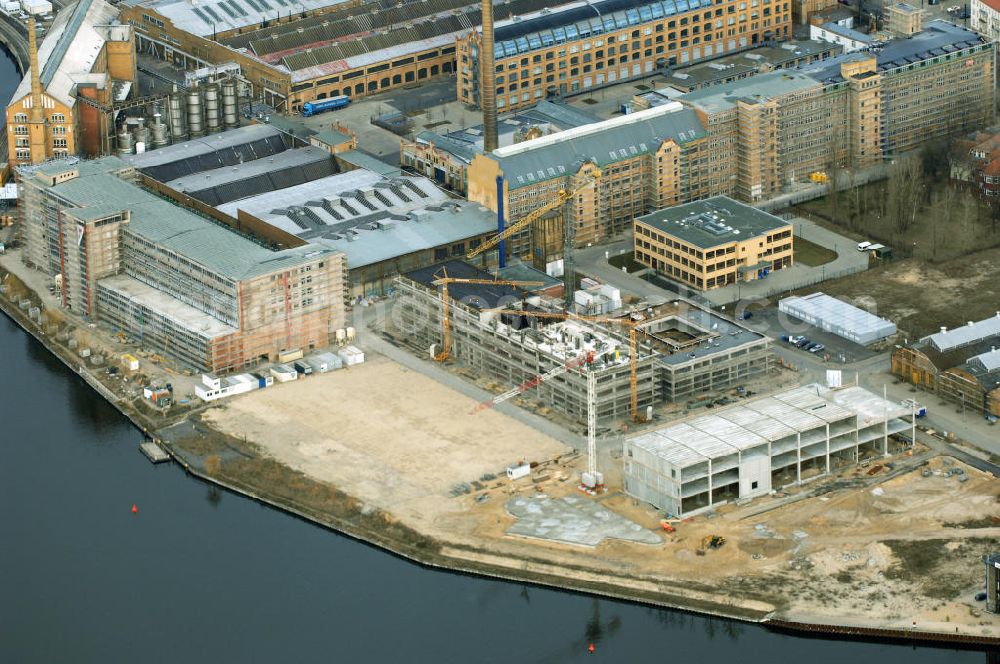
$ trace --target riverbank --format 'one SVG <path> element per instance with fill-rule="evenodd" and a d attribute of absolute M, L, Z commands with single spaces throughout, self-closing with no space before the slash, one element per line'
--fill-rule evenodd
<path fill-rule="evenodd" d="M 102 393 L 117 409 L 143 430 L 161 438 L 176 459 L 192 475 L 377 546 L 424 565 L 512 581 L 528 582 L 791 629 L 815 629 L 815 625 L 796 627 L 782 621 L 798 620 L 809 624 L 793 600 L 782 597 L 782 579 L 772 573 L 759 584 L 732 584 L 724 595 L 717 590 L 723 585 L 655 574 L 624 564 L 594 566 L 593 559 L 610 558 L 632 545 L 615 541 L 594 552 L 578 553 L 559 546 L 523 541 L 506 541 L 499 526 L 488 539 L 476 531 L 476 522 L 467 515 L 475 506 L 472 498 L 436 497 L 443 503 L 454 503 L 446 525 L 466 524 L 471 535 L 450 539 L 441 524 L 426 524 L 409 516 L 403 520 L 386 508 L 356 498 L 347 486 L 325 482 L 275 460 L 253 442 L 217 430 L 205 423 L 200 415 L 185 415 L 167 425 L 139 410 L 131 401 Z M 845 623 L 834 627 L 862 638 L 896 638 L 909 641 L 998 644 L 996 637 L 931 630 L 922 624 L 915 630 L 884 628 L 875 633 L 872 621 L 852 626 Z M 49 349 L 92 387 L 108 389 L 85 368 L 80 369 L 69 349 L 38 328 L 18 307 L 0 296 L 0 309 Z M 492 514 L 503 512 L 500 499 L 487 502 Z M 691 550 L 691 541 L 673 543 L 678 552 Z M 991 528 L 980 528 L 971 535 L 993 535 Z M 740 550 L 736 540 L 731 540 L 730 549 L 735 557 Z M 675 556 L 667 565 L 685 562 Z M 958 537 L 959 533 L 945 533 L 943 537 Z"/>

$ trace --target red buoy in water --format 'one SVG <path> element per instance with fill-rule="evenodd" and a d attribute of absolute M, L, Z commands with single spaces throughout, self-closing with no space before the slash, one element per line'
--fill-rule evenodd
<path fill-rule="evenodd" d="M 591 655 L 592 654 L 595 652 L 595 645 L 592 643 L 590 643 L 588 647 L 588 651 Z"/>
<path fill-rule="evenodd" d="M 133 514 L 137 514 L 138 513 L 138 509 L 136 504 L 134 503 L 132 506 L 131 511 Z"/>

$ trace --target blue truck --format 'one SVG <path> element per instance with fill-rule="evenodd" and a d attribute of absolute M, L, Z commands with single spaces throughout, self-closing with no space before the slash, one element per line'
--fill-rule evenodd
<path fill-rule="evenodd" d="M 346 107 L 350 102 L 349 96 L 344 95 L 340 95 L 323 100 L 306 102 L 302 105 L 302 112 L 303 116 L 308 117 L 328 111 Z"/>

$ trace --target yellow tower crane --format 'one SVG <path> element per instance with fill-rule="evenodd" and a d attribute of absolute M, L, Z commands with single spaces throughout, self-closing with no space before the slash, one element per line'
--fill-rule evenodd
<path fill-rule="evenodd" d="M 445 270 L 443 276 L 436 279 L 433 283 L 442 287 L 442 350 L 433 356 L 437 362 L 442 362 L 450 358 L 451 342 L 451 334 L 450 315 L 451 303 L 449 289 L 449 285 L 454 283 L 483 285 L 524 286 L 543 286 L 544 282 L 534 281 L 515 281 L 492 279 L 470 278 L 456 278 L 448 277 Z"/>
<path fill-rule="evenodd" d="M 472 259 L 481 254 L 496 247 L 502 241 L 523 230 L 549 213 L 563 205 L 570 199 L 584 189 L 596 183 L 602 173 L 596 169 L 592 177 L 575 187 L 558 191 L 553 200 L 532 211 L 522 218 L 468 253 L 466 259 Z"/>

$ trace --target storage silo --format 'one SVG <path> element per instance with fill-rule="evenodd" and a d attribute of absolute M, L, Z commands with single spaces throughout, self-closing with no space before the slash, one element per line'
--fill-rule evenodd
<path fill-rule="evenodd" d="M 136 144 L 141 143 L 147 146 L 150 144 L 150 133 L 148 127 L 146 127 L 145 122 L 143 118 L 137 118 L 133 132 Z"/>
<path fill-rule="evenodd" d="M 171 140 L 175 142 L 186 140 L 188 136 L 185 106 L 185 96 L 183 92 L 174 91 L 169 97 L 168 102 L 168 117 L 170 130 Z"/>
<path fill-rule="evenodd" d="M 124 123 L 117 134 L 117 151 L 119 155 L 134 154 L 134 149 L 133 136 L 127 125 Z"/>
<path fill-rule="evenodd" d="M 154 113 L 150 127 L 152 146 L 154 148 L 162 147 L 169 144 L 169 140 L 167 136 L 167 127 L 163 120 L 161 113 Z"/>
<path fill-rule="evenodd" d="M 205 120 L 205 126 L 208 133 L 215 133 L 221 131 L 222 114 L 220 89 L 218 83 L 210 83 L 203 88 L 203 93 Z"/>
<path fill-rule="evenodd" d="M 204 108 L 200 89 L 196 88 L 191 88 L 186 95 L 187 120 L 190 137 L 198 137 L 205 135 L 204 124 Z"/>
<path fill-rule="evenodd" d="M 223 82 L 221 87 L 222 93 L 222 115 L 225 128 L 233 128 L 239 126 L 238 98 L 236 81 L 228 80 Z"/>

